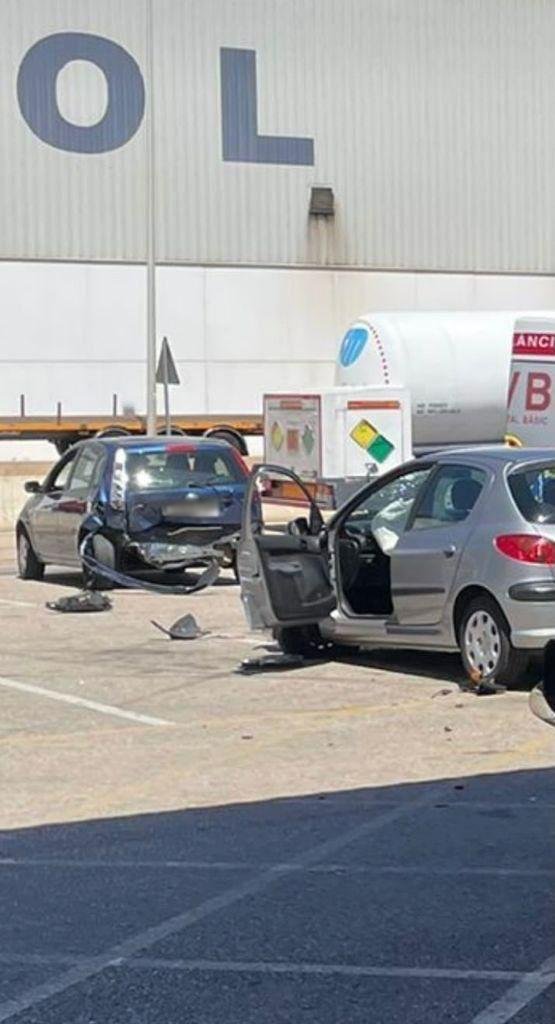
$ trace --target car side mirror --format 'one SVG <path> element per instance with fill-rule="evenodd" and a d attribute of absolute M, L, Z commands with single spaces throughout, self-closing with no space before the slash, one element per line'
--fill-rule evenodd
<path fill-rule="evenodd" d="M 25 492 L 31 494 L 35 494 L 40 493 L 41 489 L 41 485 L 38 481 L 34 480 L 25 482 L 24 487 Z"/>
<path fill-rule="evenodd" d="M 306 536 L 310 533 L 310 529 L 308 521 L 305 517 L 300 517 L 290 522 L 287 526 L 287 532 L 291 535 L 297 537 Z"/>

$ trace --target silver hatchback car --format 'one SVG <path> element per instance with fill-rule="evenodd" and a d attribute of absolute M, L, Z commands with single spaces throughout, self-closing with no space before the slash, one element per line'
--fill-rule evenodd
<path fill-rule="evenodd" d="M 449 450 L 409 462 L 361 489 L 326 523 L 301 482 L 289 471 L 265 465 L 254 470 L 245 506 L 238 562 L 244 608 L 251 628 L 272 630 L 285 652 L 311 654 L 334 644 L 362 648 L 396 647 L 461 652 L 464 668 L 472 681 L 493 680 L 509 685 L 531 680 L 540 671 L 545 647 L 555 639 L 555 449 L 518 449 L 499 446 Z M 290 524 L 286 533 L 262 527 L 249 512 L 264 481 L 278 473 L 302 490 L 310 513 Z"/>

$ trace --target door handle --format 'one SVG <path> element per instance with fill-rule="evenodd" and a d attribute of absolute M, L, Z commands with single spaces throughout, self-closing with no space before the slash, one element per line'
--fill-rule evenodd
<path fill-rule="evenodd" d="M 455 545 L 450 545 L 444 549 L 444 554 L 446 558 L 451 558 L 456 554 L 456 550 L 457 550 Z"/>

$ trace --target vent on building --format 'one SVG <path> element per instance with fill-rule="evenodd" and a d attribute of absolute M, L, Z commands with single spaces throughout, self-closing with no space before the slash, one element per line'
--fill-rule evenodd
<path fill-rule="evenodd" d="M 309 214 L 312 216 L 319 216 L 330 217 L 334 216 L 335 211 L 334 206 L 334 193 L 332 187 L 312 186 L 310 194 Z"/>

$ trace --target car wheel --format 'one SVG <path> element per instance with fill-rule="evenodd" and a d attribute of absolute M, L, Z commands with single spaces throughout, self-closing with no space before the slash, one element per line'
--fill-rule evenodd
<path fill-rule="evenodd" d="M 114 570 L 119 571 L 119 561 L 113 544 L 106 538 L 101 535 L 94 535 L 92 540 L 93 554 L 94 558 L 99 562 Z M 85 589 L 92 590 L 105 590 L 114 588 L 114 583 L 100 572 L 90 568 L 83 564 L 82 571 Z"/>
<path fill-rule="evenodd" d="M 340 648 L 323 638 L 318 626 L 314 625 L 300 627 L 276 627 L 273 631 L 273 637 L 279 645 L 284 653 L 301 656 L 313 659 L 331 657 L 340 653 Z"/>
<path fill-rule="evenodd" d="M 40 580 L 44 577 L 45 566 L 36 555 L 26 531 L 22 528 L 18 531 L 17 538 L 17 554 L 18 574 L 21 579 L 32 580 Z"/>
<path fill-rule="evenodd" d="M 476 683 L 482 680 L 496 682 L 510 687 L 530 681 L 531 658 L 527 652 L 515 649 L 511 644 L 509 626 L 502 611 L 494 600 L 485 595 L 471 600 L 464 610 L 460 621 L 458 637 L 463 666 L 468 677 Z"/>
<path fill-rule="evenodd" d="M 237 551 L 232 549 L 229 553 L 228 556 L 222 564 L 222 567 L 231 569 L 235 578 L 236 582 L 240 582 L 238 567 L 238 560 Z"/>

